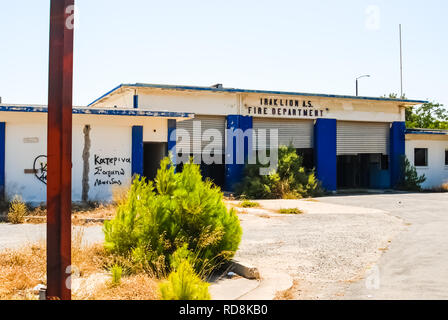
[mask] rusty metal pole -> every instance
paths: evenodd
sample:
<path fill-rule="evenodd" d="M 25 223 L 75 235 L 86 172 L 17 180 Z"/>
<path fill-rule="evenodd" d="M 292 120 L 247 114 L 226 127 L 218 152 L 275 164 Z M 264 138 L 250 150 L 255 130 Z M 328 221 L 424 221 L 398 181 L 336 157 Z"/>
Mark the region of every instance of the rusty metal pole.
<path fill-rule="evenodd" d="M 74 0 L 51 0 L 50 19 L 49 83 L 48 106 L 48 126 L 47 151 L 48 155 L 47 178 L 47 300 L 71 300 L 70 282 L 71 260 L 71 175 L 72 163 L 71 159 L 72 147 L 72 93 L 73 71 L 73 47 L 74 33 L 73 26 Z"/>

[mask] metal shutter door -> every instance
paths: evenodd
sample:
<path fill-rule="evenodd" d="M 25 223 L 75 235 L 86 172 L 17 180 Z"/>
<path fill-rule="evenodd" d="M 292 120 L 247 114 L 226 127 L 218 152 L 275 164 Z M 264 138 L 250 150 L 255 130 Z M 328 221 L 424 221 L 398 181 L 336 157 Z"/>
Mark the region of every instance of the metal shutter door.
<path fill-rule="evenodd" d="M 258 139 L 258 129 L 266 129 L 266 144 L 268 149 L 269 147 L 270 138 L 268 129 L 278 129 L 278 142 L 279 146 L 288 146 L 292 144 L 294 148 L 299 149 L 313 148 L 314 144 L 314 120 L 303 120 L 281 119 L 276 119 L 254 118 L 253 123 L 254 134 Z M 258 140 L 254 139 L 257 143 L 256 149 L 259 149 Z"/>
<path fill-rule="evenodd" d="M 177 148 L 182 148 L 184 149 L 189 146 L 191 155 L 193 152 L 193 142 L 201 146 L 201 152 L 207 146 L 211 143 L 216 148 L 215 151 L 220 152 L 224 155 L 225 145 L 225 117 L 221 116 L 197 116 L 193 119 L 182 121 L 177 123 L 177 129 L 184 129 L 189 133 L 190 137 L 190 143 L 187 141 L 179 141 L 179 133 L 177 136 L 178 143 Z M 209 129 L 213 129 L 218 130 L 221 135 L 221 140 L 206 141 L 202 141 L 203 133 Z M 193 136 L 193 127 L 194 121 L 200 121 L 201 125 L 201 136 Z"/>
<path fill-rule="evenodd" d="M 351 122 L 339 121 L 337 123 L 337 155 L 358 154 L 382 154 L 386 155 L 389 154 L 390 127 L 390 123 Z"/>

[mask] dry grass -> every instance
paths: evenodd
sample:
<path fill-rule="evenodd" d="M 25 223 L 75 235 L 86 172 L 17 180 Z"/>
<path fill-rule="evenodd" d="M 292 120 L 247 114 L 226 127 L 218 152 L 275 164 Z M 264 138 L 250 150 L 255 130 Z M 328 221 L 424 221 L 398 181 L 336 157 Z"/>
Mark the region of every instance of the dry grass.
<path fill-rule="evenodd" d="M 88 203 L 86 204 L 72 204 L 72 224 L 80 226 L 93 225 L 103 225 L 104 220 L 108 220 L 112 219 L 115 215 L 116 211 L 116 204 L 108 204 Z M 46 223 L 46 214 L 47 214 L 45 206 L 38 206 L 40 207 L 30 209 L 29 214 L 25 218 L 25 223 L 35 224 L 39 224 Z"/>
<path fill-rule="evenodd" d="M 299 286 L 299 282 L 296 278 L 293 282 L 293 286 L 290 288 L 286 290 L 277 292 L 274 298 L 274 300 L 294 300 L 295 298 L 295 293 L 297 290 Z"/>
<path fill-rule="evenodd" d="M 46 273 L 46 251 L 44 243 L 37 243 L 39 244 L 30 245 L 18 250 L 8 250 L 0 252 L 0 300 L 30 300 L 33 295 L 32 289 L 39 284 L 45 283 Z"/>
<path fill-rule="evenodd" d="M 109 220 L 115 217 L 116 209 L 116 204 L 108 204 L 104 205 L 100 204 L 93 208 L 80 208 L 72 210 L 72 220 L 73 224 L 77 225 L 96 224 L 102 224 L 104 220 Z"/>
<path fill-rule="evenodd" d="M 121 186 L 114 186 L 112 189 L 112 198 L 113 204 L 118 205 L 119 205 L 125 202 L 127 198 L 127 196 L 131 186 L 129 185 L 125 185 Z"/>
<path fill-rule="evenodd" d="M 120 285 L 112 286 L 110 274 L 107 270 L 113 258 L 108 255 L 101 244 L 87 245 L 83 243 L 83 230 L 74 232 L 72 242 L 72 295 L 74 300 L 147 300 L 158 299 L 158 281 L 146 274 L 123 276 Z M 37 299 L 37 292 L 32 291 L 38 284 L 46 284 L 46 249 L 45 242 L 27 245 L 17 250 L 6 250 L 0 252 L 0 300 L 22 300 Z"/>
<path fill-rule="evenodd" d="M 94 295 L 89 298 L 93 300 L 155 300 L 160 299 L 159 294 L 158 283 L 159 282 L 145 274 L 140 274 L 136 275 L 132 275 L 127 277 L 123 277 L 120 284 L 116 286 L 112 286 L 109 280 L 98 287 Z"/>
<path fill-rule="evenodd" d="M 448 192 L 448 183 L 445 183 L 441 185 L 441 186 L 433 188 L 428 191 L 432 192 L 439 192 L 443 193 L 444 192 Z"/>
<path fill-rule="evenodd" d="M 38 217 L 45 217 L 47 213 L 46 207 L 44 205 L 40 205 L 42 206 L 36 207 L 30 210 L 29 216 Z"/>

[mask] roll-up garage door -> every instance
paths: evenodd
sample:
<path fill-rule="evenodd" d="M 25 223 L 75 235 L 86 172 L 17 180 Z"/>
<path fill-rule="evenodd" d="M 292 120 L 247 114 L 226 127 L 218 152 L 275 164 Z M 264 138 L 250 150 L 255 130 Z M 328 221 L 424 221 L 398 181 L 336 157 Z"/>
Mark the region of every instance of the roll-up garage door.
<path fill-rule="evenodd" d="M 337 154 L 340 155 L 367 154 L 382 154 L 387 155 L 389 152 L 390 123 L 356 122 L 337 121 Z"/>
<path fill-rule="evenodd" d="M 278 119 L 254 118 L 253 121 L 254 137 L 257 137 L 253 140 L 258 142 L 256 144 L 256 149 L 263 149 L 265 148 L 258 143 L 259 129 L 266 129 L 266 147 L 269 148 L 270 140 L 269 129 L 278 129 L 278 146 L 289 146 L 290 144 L 297 149 L 304 149 L 313 148 L 314 140 L 314 120 Z"/>
<path fill-rule="evenodd" d="M 177 130 L 177 142 L 178 140 L 177 149 L 182 148 L 184 151 L 189 146 L 190 153 L 193 154 L 196 150 L 193 149 L 194 142 L 197 146 L 201 146 L 201 150 L 202 152 L 207 145 L 209 149 L 213 147 L 216 153 L 224 154 L 225 146 L 225 117 L 221 116 L 198 116 L 193 119 L 182 121 L 177 123 L 177 129 L 183 129 L 189 133 L 190 141 L 181 141 L 183 137 L 180 138 L 181 132 Z M 201 135 L 193 135 L 194 125 L 195 121 L 197 127 L 200 122 L 201 130 Z"/>

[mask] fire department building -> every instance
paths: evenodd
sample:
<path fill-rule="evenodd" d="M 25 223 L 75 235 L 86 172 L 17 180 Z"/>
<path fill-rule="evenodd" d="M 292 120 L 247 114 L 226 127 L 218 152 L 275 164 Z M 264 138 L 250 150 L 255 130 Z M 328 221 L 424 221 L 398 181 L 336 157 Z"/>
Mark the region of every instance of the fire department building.
<path fill-rule="evenodd" d="M 169 150 L 190 150 L 190 155 L 195 156 L 205 150 L 207 145 L 214 144 L 214 156 L 222 157 L 221 163 L 201 164 L 202 173 L 229 192 L 241 178 L 244 166 L 225 158 L 238 156 L 228 150 L 231 129 L 253 129 L 254 133 L 261 129 L 278 129 L 278 145 L 292 145 L 304 158 L 304 166 L 314 168 L 325 189 L 332 191 L 345 188 L 394 188 L 400 176 L 400 160 L 405 153 L 413 160 L 415 149 L 427 148 L 426 155 L 431 160 L 432 146 L 439 150 L 435 155 L 445 156 L 448 149 L 448 135 L 438 133 L 436 143 L 428 147 L 428 141 L 433 140 L 429 132 L 411 133 L 407 139 L 405 124 L 405 108 L 424 103 L 424 101 L 270 91 L 234 89 L 224 88 L 220 85 L 209 87 L 139 84 L 122 84 L 85 107 L 75 107 L 73 113 L 73 188 L 72 196 L 74 201 L 109 201 L 114 187 L 127 185 L 135 173 L 151 178 L 155 176 L 160 159 L 167 155 Z M 46 106 L 8 105 L 2 104 L 0 108 L 0 189 L 9 198 L 19 194 L 27 202 L 45 202 L 46 178 Z M 193 134 L 194 121 L 200 121 L 203 133 L 210 129 L 220 133 L 224 141 L 209 140 Z M 440 168 L 428 168 L 441 172 L 440 179 L 431 183 L 440 185 L 447 179 L 448 165 L 443 159 Z M 175 139 L 177 128 L 191 133 L 192 140 Z M 245 155 L 252 151 L 246 146 L 244 150 Z M 417 158 L 423 153 L 420 149 Z"/>

